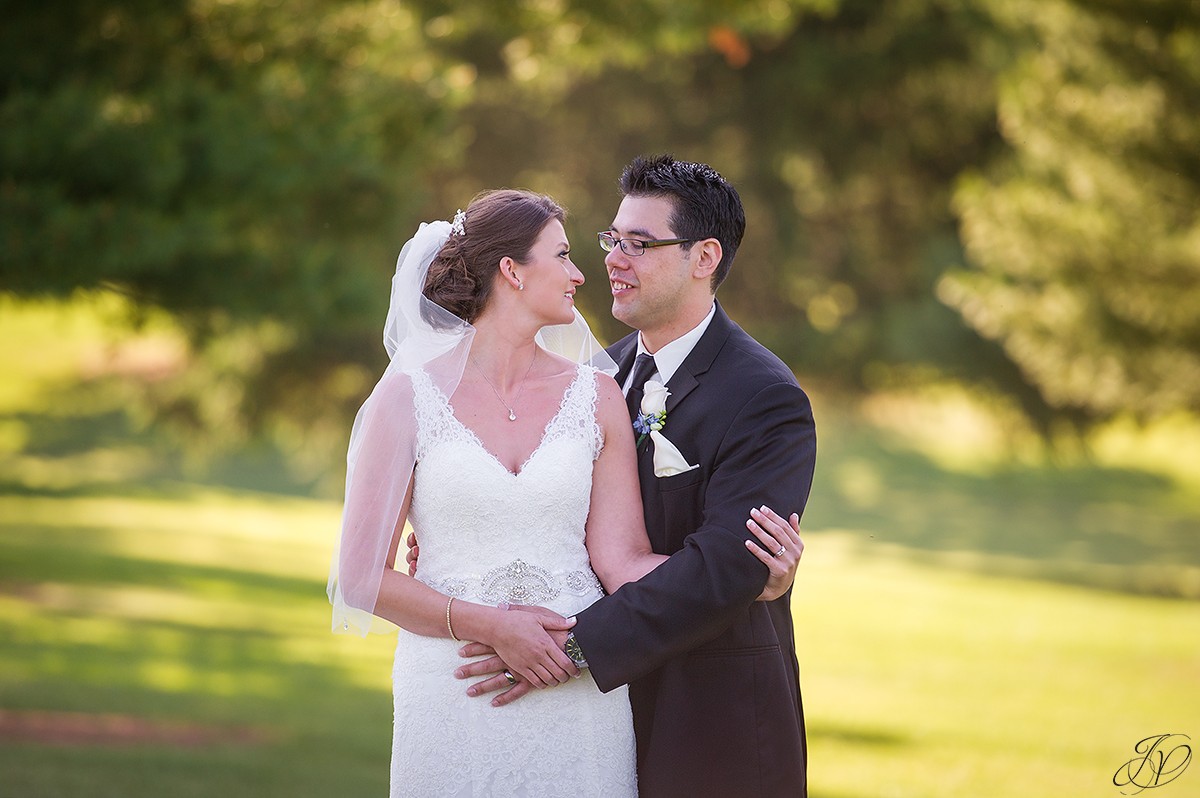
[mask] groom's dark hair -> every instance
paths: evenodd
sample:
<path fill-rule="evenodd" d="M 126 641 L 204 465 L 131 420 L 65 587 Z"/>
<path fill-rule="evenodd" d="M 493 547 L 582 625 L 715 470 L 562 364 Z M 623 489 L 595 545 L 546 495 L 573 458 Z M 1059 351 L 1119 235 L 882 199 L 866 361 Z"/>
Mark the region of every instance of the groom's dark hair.
<path fill-rule="evenodd" d="M 706 164 L 675 160 L 670 154 L 635 158 L 623 171 L 619 183 L 623 196 L 662 197 L 672 200 L 673 210 L 669 220 L 675 236 L 695 240 L 715 237 L 721 244 L 723 257 L 713 274 L 711 287 L 714 293 L 727 276 L 745 231 L 745 214 L 740 197 L 734 187 L 712 168 Z"/>

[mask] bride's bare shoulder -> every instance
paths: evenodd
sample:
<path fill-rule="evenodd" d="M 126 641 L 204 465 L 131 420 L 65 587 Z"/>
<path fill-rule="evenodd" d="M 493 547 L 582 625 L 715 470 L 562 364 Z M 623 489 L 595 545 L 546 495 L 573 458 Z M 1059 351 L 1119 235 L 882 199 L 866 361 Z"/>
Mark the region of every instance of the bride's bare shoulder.
<path fill-rule="evenodd" d="M 578 367 L 576 362 L 555 353 L 542 349 L 542 353 L 549 358 L 551 365 L 547 367 L 545 375 L 548 377 L 562 377 L 575 374 Z"/>

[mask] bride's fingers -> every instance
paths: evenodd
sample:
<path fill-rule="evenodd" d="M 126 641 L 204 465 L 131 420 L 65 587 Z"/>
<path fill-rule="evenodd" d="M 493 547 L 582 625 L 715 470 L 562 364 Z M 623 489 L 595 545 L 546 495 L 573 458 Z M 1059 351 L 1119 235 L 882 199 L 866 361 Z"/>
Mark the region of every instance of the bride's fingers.
<path fill-rule="evenodd" d="M 757 526 L 748 524 L 748 526 L 764 544 L 774 551 L 778 551 L 780 546 L 798 558 L 803 551 L 804 545 L 799 533 L 799 516 L 794 512 L 787 521 L 765 505 L 761 508 L 751 510 L 751 518 Z M 765 538 L 759 531 L 765 533 L 770 539 Z"/>
<path fill-rule="evenodd" d="M 746 540 L 744 544 L 748 551 L 765 564 L 769 571 L 770 576 L 782 576 L 787 570 L 786 566 L 780 563 L 780 559 L 773 556 L 751 540 Z"/>
<path fill-rule="evenodd" d="M 788 547 L 763 529 L 753 518 L 747 522 L 747 527 L 762 545 L 758 545 L 752 540 L 745 540 L 745 547 L 767 566 L 772 575 L 782 575 L 787 569 L 789 565 L 782 561 Z M 779 553 L 782 548 L 783 553 Z"/>
<path fill-rule="evenodd" d="M 537 664 L 539 671 L 546 683 L 544 686 L 552 686 L 565 683 L 579 674 L 579 670 L 563 651 L 556 649 L 552 649 L 546 652 L 547 659 Z"/>
<path fill-rule="evenodd" d="M 761 507 L 751 510 L 751 516 L 760 522 L 781 544 L 790 543 L 799 543 L 798 516 L 793 513 L 793 517 L 798 524 L 793 525 L 786 521 L 773 510 L 765 505 Z"/>
<path fill-rule="evenodd" d="M 407 549 L 405 555 L 405 560 L 408 566 L 408 572 L 409 576 L 415 576 L 419 554 L 419 550 L 414 533 L 409 533 L 407 540 Z"/>
<path fill-rule="evenodd" d="M 745 541 L 746 548 L 757 558 L 767 566 L 771 578 L 784 579 L 789 577 L 793 579 L 804 550 L 804 544 L 799 535 L 799 515 L 794 512 L 786 522 L 769 508 L 765 506 L 751 511 L 751 517 L 747 522 L 747 527 L 761 545 L 749 539 Z"/>
<path fill-rule="evenodd" d="M 536 688 L 541 689 L 549 686 L 555 683 L 555 680 L 550 677 L 548 671 L 542 666 L 538 665 L 534 665 L 528 668 L 513 672 L 518 673 L 528 681 Z"/>

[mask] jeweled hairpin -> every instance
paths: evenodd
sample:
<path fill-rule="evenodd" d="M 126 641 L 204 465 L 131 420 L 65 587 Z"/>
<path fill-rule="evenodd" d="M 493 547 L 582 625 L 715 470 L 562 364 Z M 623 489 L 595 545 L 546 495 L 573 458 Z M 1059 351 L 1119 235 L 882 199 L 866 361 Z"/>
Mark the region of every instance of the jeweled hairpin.
<path fill-rule="evenodd" d="M 452 221 L 452 233 L 458 235 L 465 235 L 465 228 L 466 214 L 462 209 L 458 209 Z"/>

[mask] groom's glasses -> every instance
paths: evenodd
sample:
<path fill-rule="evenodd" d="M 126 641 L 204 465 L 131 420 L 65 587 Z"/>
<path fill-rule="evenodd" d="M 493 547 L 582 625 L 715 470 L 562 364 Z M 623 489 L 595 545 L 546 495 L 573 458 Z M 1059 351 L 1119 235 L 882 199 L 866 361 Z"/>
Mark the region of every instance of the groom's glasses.
<path fill-rule="evenodd" d="M 647 248 L 652 248 L 693 242 L 697 239 L 677 239 L 645 240 L 634 238 L 618 238 L 609 232 L 601 232 L 597 234 L 600 247 L 606 252 L 610 252 L 618 246 L 628 256 L 641 256 Z"/>

